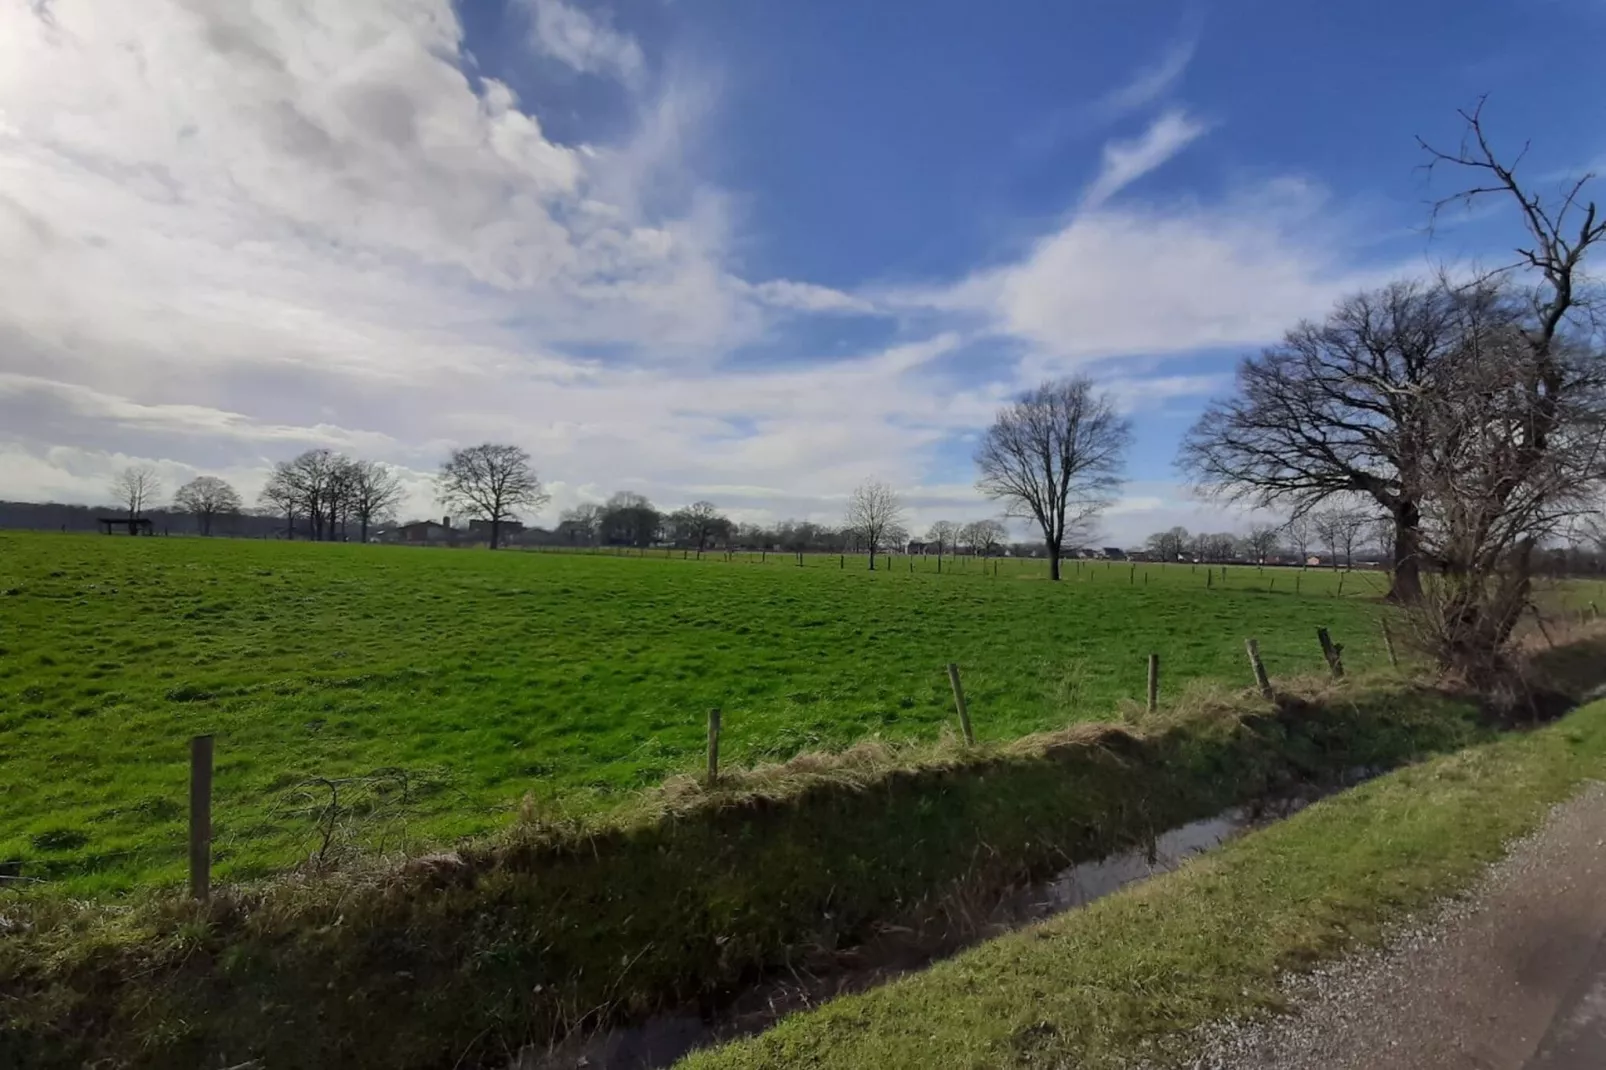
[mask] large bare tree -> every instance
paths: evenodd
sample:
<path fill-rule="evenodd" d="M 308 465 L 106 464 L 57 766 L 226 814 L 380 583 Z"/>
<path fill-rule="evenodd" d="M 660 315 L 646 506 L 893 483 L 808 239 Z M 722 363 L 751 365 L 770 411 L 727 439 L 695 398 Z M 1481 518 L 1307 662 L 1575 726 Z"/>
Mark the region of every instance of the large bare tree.
<path fill-rule="evenodd" d="M 213 521 L 220 516 L 234 515 L 241 512 L 243 505 L 240 495 L 229 483 L 215 476 L 200 476 L 183 485 L 174 495 L 175 508 L 194 515 L 202 536 L 211 536 Z"/>
<path fill-rule="evenodd" d="M 439 500 L 454 510 L 488 522 L 490 526 L 489 547 L 498 548 L 501 525 L 516 518 L 523 512 L 536 509 L 549 500 L 533 468 L 529 453 L 516 445 L 486 443 L 453 450 L 436 477 Z"/>
<path fill-rule="evenodd" d="M 161 492 L 161 481 L 154 467 L 148 464 L 136 464 L 124 468 L 113 479 L 110 490 L 116 499 L 127 511 L 129 519 L 137 519 Z"/>
<path fill-rule="evenodd" d="M 869 480 L 859 485 L 850 496 L 845 518 L 846 527 L 858 536 L 861 546 L 868 554 L 870 571 L 874 571 L 877 551 L 887 544 L 892 529 L 900 527 L 903 509 L 899 496 L 891 486 L 881 481 Z"/>
<path fill-rule="evenodd" d="M 360 542 L 368 543 L 370 525 L 390 515 L 405 496 L 405 486 L 399 471 L 375 461 L 350 461 L 344 470 L 343 482 L 351 514 L 359 523 Z"/>
<path fill-rule="evenodd" d="M 1236 395 L 1210 404 L 1184 439 L 1179 463 L 1200 485 L 1227 498 L 1258 507 L 1288 510 L 1296 521 L 1331 499 L 1364 495 L 1394 520 L 1394 600 L 1410 602 L 1420 594 L 1421 473 L 1429 446 L 1423 434 L 1430 394 L 1456 343 L 1469 296 L 1448 283 L 1406 281 L 1343 299 L 1322 323 L 1300 323 L 1280 343 L 1240 362 Z"/>
<path fill-rule="evenodd" d="M 1131 435 L 1129 422 L 1120 416 L 1109 396 L 1096 392 L 1090 378 L 1076 377 L 1042 384 L 999 413 L 977 453 L 978 486 L 988 497 L 1006 502 L 1009 514 L 1036 521 L 1041 530 L 1050 563 L 1050 579 L 1060 580 L 1060 560 L 1067 537 L 1081 540 L 1092 536 L 1096 521 L 1120 484 L 1120 472 Z"/>

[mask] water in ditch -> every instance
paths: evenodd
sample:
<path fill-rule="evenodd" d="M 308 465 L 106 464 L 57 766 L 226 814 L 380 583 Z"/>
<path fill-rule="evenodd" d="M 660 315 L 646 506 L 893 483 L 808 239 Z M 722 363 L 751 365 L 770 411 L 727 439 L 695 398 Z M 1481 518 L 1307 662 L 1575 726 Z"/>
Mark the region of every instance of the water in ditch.
<path fill-rule="evenodd" d="M 567 1041 L 545 1050 L 525 1049 L 507 1070 L 653 1070 L 669 1066 L 693 1050 L 763 1031 L 790 1014 L 813 1007 L 838 996 L 873 988 L 953 955 L 964 948 L 1089 903 L 1148 878 L 1174 870 L 1190 858 L 1244 832 L 1281 820 L 1333 791 L 1368 778 L 1373 770 L 1354 770 L 1338 786 L 1257 802 L 1170 830 L 1145 847 L 1069 867 L 1049 879 L 1014 890 L 981 909 L 956 905 L 945 922 L 918 930 L 886 925 L 858 947 L 826 953 L 788 975 L 763 979 L 707 1015 L 696 1010 L 661 1014 L 637 1026 L 612 1029 Z"/>

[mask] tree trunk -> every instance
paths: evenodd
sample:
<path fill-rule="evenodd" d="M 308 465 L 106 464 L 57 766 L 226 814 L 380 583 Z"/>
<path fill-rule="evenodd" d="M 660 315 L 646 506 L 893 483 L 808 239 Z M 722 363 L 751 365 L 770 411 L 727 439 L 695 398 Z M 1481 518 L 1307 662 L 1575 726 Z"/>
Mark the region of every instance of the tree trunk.
<path fill-rule="evenodd" d="M 360 540 L 363 544 L 367 544 L 368 540 L 369 522 L 367 514 L 363 514 L 360 519 Z"/>
<path fill-rule="evenodd" d="M 1060 561 L 1061 557 L 1061 547 L 1053 543 L 1047 543 L 1050 567 L 1050 581 L 1059 581 L 1061 577 Z"/>
<path fill-rule="evenodd" d="M 876 567 L 875 563 L 876 553 L 876 549 L 872 546 L 869 552 L 869 570 L 874 571 Z"/>
<path fill-rule="evenodd" d="M 1395 541 L 1392 584 L 1386 597 L 1389 602 L 1404 605 L 1415 605 L 1422 599 L 1420 537 L 1420 513 L 1415 503 L 1405 502 L 1395 512 Z"/>
<path fill-rule="evenodd" d="M 500 522 L 498 517 L 492 516 L 490 523 L 490 534 L 489 549 L 494 550 L 498 548 L 499 530 L 499 526 Z"/>

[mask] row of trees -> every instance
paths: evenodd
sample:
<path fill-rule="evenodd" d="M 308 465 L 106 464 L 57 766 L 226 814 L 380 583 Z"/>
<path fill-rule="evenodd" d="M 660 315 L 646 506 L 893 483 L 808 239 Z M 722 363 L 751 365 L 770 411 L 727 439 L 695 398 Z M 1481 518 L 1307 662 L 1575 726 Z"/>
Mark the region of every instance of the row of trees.
<path fill-rule="evenodd" d="M 1293 517 L 1284 525 L 1256 524 L 1245 533 L 1192 533 L 1180 526 L 1148 536 L 1145 547 L 1160 560 L 1172 561 L 1183 559 L 1221 563 L 1239 561 L 1261 564 L 1288 554 L 1303 563 L 1313 552 L 1324 552 L 1332 566 L 1352 566 L 1357 555 L 1375 547 L 1386 558 L 1391 529 L 1387 520 L 1363 509 L 1332 507 Z"/>
<path fill-rule="evenodd" d="M 193 515 L 202 534 L 210 535 L 217 518 L 238 515 L 243 511 L 243 503 L 238 493 L 229 483 L 215 476 L 200 476 L 184 484 L 175 492 L 172 502 L 175 511 Z M 162 492 L 162 482 L 154 467 L 146 464 L 127 466 L 114 476 L 111 486 L 112 495 L 127 512 L 129 519 L 139 518 L 152 507 Z"/>
<path fill-rule="evenodd" d="M 346 539 L 353 524 L 360 540 L 366 542 L 371 526 L 391 521 L 394 508 L 401 502 L 405 488 L 398 471 L 381 463 L 353 458 L 329 449 L 311 449 L 290 460 L 276 464 L 259 497 L 263 508 L 286 518 L 286 530 L 293 538 L 297 517 L 305 520 L 313 540 Z"/>

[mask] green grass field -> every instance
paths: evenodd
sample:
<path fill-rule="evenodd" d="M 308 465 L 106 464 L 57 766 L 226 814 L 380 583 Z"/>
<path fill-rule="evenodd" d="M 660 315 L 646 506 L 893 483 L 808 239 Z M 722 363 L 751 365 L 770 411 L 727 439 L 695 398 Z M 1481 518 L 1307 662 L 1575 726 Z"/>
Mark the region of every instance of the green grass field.
<path fill-rule="evenodd" d="M 291 864 L 307 850 L 311 819 L 286 805 L 301 781 L 399 766 L 410 774 L 414 807 L 406 828 L 416 845 L 499 828 L 529 792 L 544 806 L 595 811 L 702 762 L 706 709 L 724 710 L 724 761 L 746 765 L 869 738 L 934 738 L 953 718 L 944 663 L 960 663 L 978 736 L 1000 740 L 1078 720 L 1108 718 L 1143 692 L 1146 654 L 1162 654 L 1162 701 L 1196 678 L 1248 684 L 1242 640 L 1256 635 L 1273 677 L 1320 669 L 1314 628 L 1328 625 L 1356 668 L 1381 663 L 1379 575 L 1337 574 L 1234 567 L 1207 587 L 1205 567 L 1087 564 L 1051 585 L 1042 561 L 944 563 L 894 558 L 891 569 L 868 573 L 862 558 L 749 558 L 498 553 L 324 544 L 0 534 L 0 857 L 74 895 L 118 892 L 182 878 L 188 737 L 206 731 L 218 737 L 214 820 L 219 877 L 239 880 Z"/>

